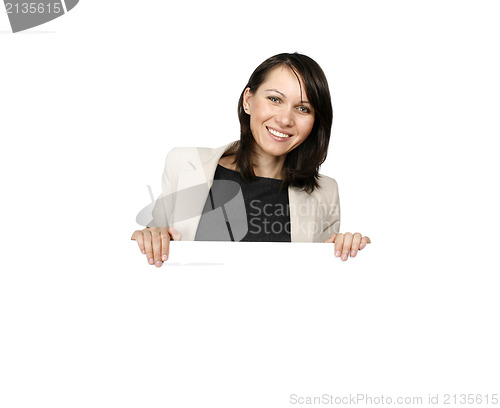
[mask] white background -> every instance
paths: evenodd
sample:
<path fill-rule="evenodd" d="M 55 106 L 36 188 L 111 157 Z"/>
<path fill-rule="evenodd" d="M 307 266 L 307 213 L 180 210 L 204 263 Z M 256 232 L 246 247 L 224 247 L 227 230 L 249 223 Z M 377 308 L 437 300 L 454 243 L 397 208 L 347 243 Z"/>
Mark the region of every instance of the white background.
<path fill-rule="evenodd" d="M 449 393 L 500 394 L 498 217 L 498 151 L 500 99 L 499 10 L 497 1 L 257 1 L 239 2 L 97 1 L 83 0 L 65 16 L 23 33 L 11 34 L 6 14 L 0 14 L 0 164 L 2 192 L 0 303 L 0 407 L 292 407 L 290 396 L 366 394 L 374 396 L 424 396 Z M 297 51 L 313 57 L 323 68 L 329 80 L 334 106 L 334 124 L 329 155 L 321 170 L 339 183 L 342 209 L 342 231 L 360 231 L 374 241 L 358 258 L 341 263 L 327 244 L 172 243 L 172 259 L 160 269 L 149 266 L 129 237 L 136 227 L 135 214 L 149 202 L 148 183 L 158 195 L 165 154 L 174 146 L 218 147 L 239 137 L 236 103 L 254 67 L 273 54 Z"/>

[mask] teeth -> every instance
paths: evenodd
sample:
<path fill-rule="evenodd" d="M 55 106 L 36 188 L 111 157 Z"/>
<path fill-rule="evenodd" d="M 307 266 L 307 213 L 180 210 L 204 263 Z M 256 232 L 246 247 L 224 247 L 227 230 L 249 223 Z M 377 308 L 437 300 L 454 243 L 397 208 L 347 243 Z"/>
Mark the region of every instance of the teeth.
<path fill-rule="evenodd" d="M 291 136 L 277 131 L 273 129 L 268 128 L 269 132 L 274 135 L 278 137 L 285 138 L 287 138 Z"/>

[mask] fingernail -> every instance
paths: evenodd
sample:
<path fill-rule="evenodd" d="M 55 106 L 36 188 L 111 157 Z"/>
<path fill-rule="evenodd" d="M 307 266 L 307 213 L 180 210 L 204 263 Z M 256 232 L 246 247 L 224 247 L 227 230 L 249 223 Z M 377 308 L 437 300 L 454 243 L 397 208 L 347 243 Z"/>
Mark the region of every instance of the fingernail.
<path fill-rule="evenodd" d="M 356 255 L 356 251 L 354 250 L 352 250 L 351 253 L 351 257 L 354 257 Z"/>
<path fill-rule="evenodd" d="M 162 260 L 165 261 L 167 260 L 167 255 L 164 254 L 162 257 Z"/>
<path fill-rule="evenodd" d="M 335 254 L 338 258 L 341 254 L 341 252 L 340 251 L 336 251 L 336 254 Z"/>
<path fill-rule="evenodd" d="M 347 260 L 347 254 L 343 253 L 345 254 L 342 254 L 342 260 L 345 260 L 343 261 Z"/>
<path fill-rule="evenodd" d="M 149 264 L 152 264 L 150 265 L 154 264 L 154 259 L 152 258 L 149 259 Z"/>
<path fill-rule="evenodd" d="M 162 262 L 161 261 L 157 261 L 155 264 L 156 267 L 160 267 L 162 264 Z"/>
<path fill-rule="evenodd" d="M 144 254 L 145 254 L 145 250 L 140 251 Z"/>

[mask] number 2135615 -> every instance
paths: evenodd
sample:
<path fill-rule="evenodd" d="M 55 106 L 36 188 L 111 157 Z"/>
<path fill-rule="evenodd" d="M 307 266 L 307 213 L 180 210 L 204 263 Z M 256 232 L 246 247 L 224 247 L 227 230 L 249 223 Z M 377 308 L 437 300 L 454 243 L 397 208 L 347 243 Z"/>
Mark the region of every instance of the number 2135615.
<path fill-rule="evenodd" d="M 6 10 L 7 14 L 37 14 L 52 13 L 57 14 L 61 13 L 61 7 L 60 3 L 53 3 L 34 2 L 29 3 L 6 3 Z"/>

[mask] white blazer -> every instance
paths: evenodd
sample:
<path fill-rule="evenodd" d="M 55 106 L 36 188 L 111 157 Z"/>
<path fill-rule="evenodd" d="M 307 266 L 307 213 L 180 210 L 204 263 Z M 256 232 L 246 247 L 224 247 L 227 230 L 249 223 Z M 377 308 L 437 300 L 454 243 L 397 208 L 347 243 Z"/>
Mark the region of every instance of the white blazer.
<path fill-rule="evenodd" d="M 209 190 L 213 183 L 214 176 L 219 160 L 229 145 L 213 149 L 192 147 L 172 149 L 167 156 L 162 181 L 162 196 L 174 197 L 170 203 L 168 224 L 177 230 L 182 234 L 182 240 L 194 240 Z M 340 222 L 340 207 L 337 183 L 334 179 L 320 174 L 319 187 L 309 194 L 298 188 L 292 187 L 288 189 L 289 197 L 291 232 L 291 242 L 324 242 L 334 233 L 339 232 Z M 202 185 L 204 192 L 193 199 L 191 194 L 189 203 L 181 202 L 175 198 L 176 192 Z M 190 206 L 192 214 L 197 214 L 193 217 L 176 217 L 176 215 L 186 204 Z"/>

